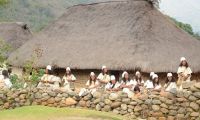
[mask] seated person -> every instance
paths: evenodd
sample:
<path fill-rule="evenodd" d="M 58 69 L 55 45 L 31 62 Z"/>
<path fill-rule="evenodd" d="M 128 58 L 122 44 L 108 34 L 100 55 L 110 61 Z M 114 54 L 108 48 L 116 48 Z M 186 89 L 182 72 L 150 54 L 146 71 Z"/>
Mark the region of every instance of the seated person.
<path fill-rule="evenodd" d="M 159 81 L 158 76 L 159 75 L 155 74 L 153 76 L 153 87 L 154 85 L 153 91 L 155 91 L 160 92 L 162 87 Z"/>
<path fill-rule="evenodd" d="M 0 88 L 3 89 L 8 89 L 12 87 L 12 84 L 9 77 L 8 72 L 7 70 L 3 70 L 2 73 L 2 75 L 0 77 Z"/>
<path fill-rule="evenodd" d="M 150 90 L 154 88 L 153 83 L 153 78 L 152 78 L 155 73 L 153 72 L 151 72 L 150 75 L 149 80 L 148 80 L 144 83 L 144 87 L 148 90 Z"/>
<path fill-rule="evenodd" d="M 126 72 L 123 72 L 122 77 L 122 81 L 120 87 L 121 88 L 123 92 L 128 94 L 128 97 L 132 98 L 131 97 L 133 96 L 133 92 L 132 92 L 134 85 L 134 81 L 130 79 L 128 72 L 124 71 Z"/>
<path fill-rule="evenodd" d="M 177 86 L 176 87 L 176 82 L 172 74 L 173 73 L 168 73 L 167 76 L 165 83 L 164 88 L 166 92 L 176 92 Z"/>
<path fill-rule="evenodd" d="M 144 85 L 144 79 L 143 81 L 142 76 L 140 72 L 138 70 L 135 74 L 135 77 L 134 82 L 137 84 L 135 85 L 142 86 Z"/>
<path fill-rule="evenodd" d="M 106 90 L 109 91 L 119 91 L 120 90 L 120 86 L 121 84 L 117 81 L 116 80 L 114 75 L 111 75 L 111 81 L 108 83 L 107 84 L 105 87 Z"/>
<path fill-rule="evenodd" d="M 76 81 L 76 77 L 72 74 L 70 67 L 67 67 L 66 70 L 66 72 L 62 79 L 63 83 L 64 82 L 63 86 L 63 90 L 66 91 L 74 91 L 75 89 L 74 81 L 75 82 Z"/>
<path fill-rule="evenodd" d="M 39 82 L 37 87 L 39 88 L 48 87 L 52 87 L 52 86 L 54 83 L 54 81 L 52 80 L 54 77 L 52 68 L 49 64 L 46 68 L 46 72 L 41 78 L 40 82 Z"/>
<path fill-rule="evenodd" d="M 106 66 L 102 66 L 102 72 L 98 75 L 97 80 L 98 78 L 99 82 L 105 86 L 105 83 L 106 85 L 109 81 L 110 83 L 110 76 L 108 74 L 108 70 Z"/>
<path fill-rule="evenodd" d="M 84 96 L 88 94 L 89 93 L 93 94 L 95 91 L 96 93 L 96 91 L 99 86 L 99 81 L 98 81 L 94 72 L 91 72 L 90 74 L 90 78 L 89 79 L 86 83 L 86 88 L 82 88 L 79 93 L 79 96 Z"/>

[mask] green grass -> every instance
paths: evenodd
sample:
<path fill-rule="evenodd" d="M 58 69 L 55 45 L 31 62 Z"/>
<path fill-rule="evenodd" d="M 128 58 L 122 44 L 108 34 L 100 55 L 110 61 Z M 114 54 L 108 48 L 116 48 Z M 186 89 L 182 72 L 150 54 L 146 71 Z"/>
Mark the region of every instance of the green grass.
<path fill-rule="evenodd" d="M 25 106 L 27 107 L 23 107 L 10 110 L 6 110 L 0 111 L 0 120 L 2 119 L 3 120 L 67 120 L 67 118 L 70 119 L 70 117 L 81 117 L 86 118 L 85 120 L 88 118 L 98 119 L 115 120 L 121 120 L 124 118 L 121 116 L 119 116 L 112 113 L 95 111 L 93 110 L 89 110 L 77 108 L 57 108 L 41 106 Z"/>

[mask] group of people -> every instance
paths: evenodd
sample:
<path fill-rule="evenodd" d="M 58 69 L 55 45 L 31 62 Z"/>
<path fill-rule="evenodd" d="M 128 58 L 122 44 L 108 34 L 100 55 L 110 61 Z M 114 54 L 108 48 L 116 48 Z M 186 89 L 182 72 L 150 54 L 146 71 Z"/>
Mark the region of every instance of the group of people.
<path fill-rule="evenodd" d="M 148 80 L 144 81 L 141 73 L 140 71 L 136 71 L 134 79 L 132 79 L 127 71 L 122 72 L 121 80 L 117 80 L 114 75 L 110 75 L 108 74 L 108 70 L 106 66 L 102 66 L 102 71 L 98 76 L 93 72 L 92 71 L 89 75 L 89 80 L 85 83 L 85 88 L 82 88 L 79 93 L 79 96 L 83 96 L 89 93 L 93 94 L 95 92 L 98 90 L 103 90 L 108 92 L 112 92 L 123 91 L 123 92 L 128 94 L 129 97 L 140 95 L 142 92 L 149 91 L 157 91 L 174 92 L 177 90 L 182 90 L 182 83 L 185 82 L 189 82 L 191 77 L 192 72 L 187 62 L 186 58 L 182 57 L 180 60 L 180 64 L 177 72 L 178 76 L 178 80 L 175 80 L 172 73 L 167 73 L 166 78 L 166 80 L 164 86 L 162 86 L 159 80 L 159 76 L 155 73 L 151 72 Z M 46 68 L 46 74 L 44 74 L 39 83 L 37 87 L 41 88 L 45 87 L 46 88 L 58 89 L 64 91 L 73 91 L 75 86 L 74 85 L 75 80 L 76 82 L 76 77 L 72 74 L 71 70 L 68 66 L 66 69 L 66 72 L 62 79 L 60 77 L 52 75 L 52 68 L 49 64 Z"/>

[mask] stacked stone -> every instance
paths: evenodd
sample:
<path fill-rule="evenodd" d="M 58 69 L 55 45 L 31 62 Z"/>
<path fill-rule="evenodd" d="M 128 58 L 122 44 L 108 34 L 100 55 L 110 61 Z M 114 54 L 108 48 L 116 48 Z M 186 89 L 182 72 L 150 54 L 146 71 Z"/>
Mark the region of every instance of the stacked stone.
<path fill-rule="evenodd" d="M 198 120 L 200 115 L 200 83 L 195 84 L 187 84 L 183 86 L 184 90 L 183 91 L 179 91 L 175 94 L 170 93 L 166 93 L 162 94 L 157 92 L 153 92 L 150 94 L 142 95 L 137 98 L 128 98 L 127 94 L 121 92 L 113 93 L 106 93 L 96 92 L 92 95 L 93 94 L 88 94 L 83 97 L 80 97 L 74 92 L 67 93 L 58 91 L 45 90 L 34 88 L 30 90 L 26 89 L 14 89 L 6 91 L 0 91 L 0 109 L 12 109 L 16 107 L 24 106 L 29 105 L 40 105 L 54 107 L 79 107 L 91 109 L 94 109 L 98 111 L 112 112 L 116 114 L 127 116 L 126 119 L 135 119 L 139 118 L 151 120 L 177 120 L 175 119 L 184 120 Z"/>

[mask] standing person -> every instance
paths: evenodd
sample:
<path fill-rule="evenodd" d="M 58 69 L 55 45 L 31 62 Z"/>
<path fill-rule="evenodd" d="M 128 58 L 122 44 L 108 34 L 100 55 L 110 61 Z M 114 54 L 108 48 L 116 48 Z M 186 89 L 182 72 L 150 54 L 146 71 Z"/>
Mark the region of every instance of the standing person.
<path fill-rule="evenodd" d="M 133 97 L 133 95 L 134 95 L 132 91 L 133 91 L 134 85 L 134 81 L 130 79 L 128 72 L 124 71 L 126 72 L 123 72 L 122 77 L 122 81 L 120 87 L 124 93 L 127 93 L 129 98 Z"/>
<path fill-rule="evenodd" d="M 75 89 L 74 81 L 75 82 L 76 81 L 76 77 L 72 74 L 70 67 L 67 67 L 66 70 L 66 72 L 62 79 L 62 80 L 64 83 L 63 87 L 65 91 L 74 91 Z"/>
<path fill-rule="evenodd" d="M 106 66 L 102 66 L 102 71 L 98 76 L 97 78 L 101 84 L 101 88 L 103 88 L 104 89 L 106 84 L 109 82 L 110 82 L 110 76 L 108 74 L 108 70 Z"/>
<path fill-rule="evenodd" d="M 86 88 L 82 88 L 79 93 L 79 96 L 84 96 L 88 94 L 89 93 L 91 93 L 93 96 L 94 91 L 95 93 L 96 91 L 99 86 L 99 81 L 98 81 L 94 72 L 91 72 L 89 78 L 89 79 L 86 83 Z"/>
<path fill-rule="evenodd" d="M 111 91 L 116 92 L 120 90 L 120 86 L 121 84 L 117 81 L 116 80 L 115 76 L 113 75 L 111 75 L 111 79 L 109 83 L 108 82 L 106 86 L 105 87 L 105 88 L 107 91 Z"/>
<path fill-rule="evenodd" d="M 53 75 L 53 71 L 51 65 L 47 65 L 45 72 L 45 74 L 41 77 L 40 81 L 37 86 L 39 88 L 51 88 L 52 86 L 52 79 L 54 76 Z"/>
<path fill-rule="evenodd" d="M 172 92 L 172 93 L 176 92 L 177 87 L 176 86 L 176 82 L 174 78 L 172 73 L 168 73 L 167 76 L 164 87 L 166 92 Z"/>
<path fill-rule="evenodd" d="M 185 82 L 190 82 L 190 80 L 192 72 L 191 68 L 190 68 L 188 63 L 185 57 L 181 57 L 180 61 L 181 63 L 180 64 L 177 72 L 178 76 L 177 86 L 179 90 L 182 90 L 182 83 Z"/>
<path fill-rule="evenodd" d="M 160 92 L 162 87 L 161 85 L 157 74 L 154 74 L 152 78 L 153 78 L 153 87 L 154 85 L 153 91 L 157 91 Z"/>
<path fill-rule="evenodd" d="M 147 90 L 152 89 L 154 88 L 153 83 L 153 75 L 156 73 L 152 72 L 150 74 L 149 80 L 148 80 L 144 83 L 144 87 L 146 87 L 146 89 L 149 89 Z"/>

